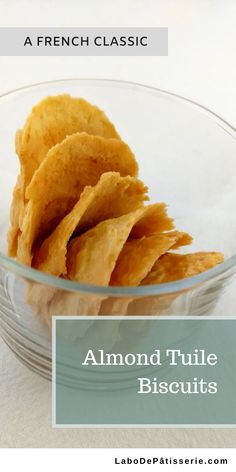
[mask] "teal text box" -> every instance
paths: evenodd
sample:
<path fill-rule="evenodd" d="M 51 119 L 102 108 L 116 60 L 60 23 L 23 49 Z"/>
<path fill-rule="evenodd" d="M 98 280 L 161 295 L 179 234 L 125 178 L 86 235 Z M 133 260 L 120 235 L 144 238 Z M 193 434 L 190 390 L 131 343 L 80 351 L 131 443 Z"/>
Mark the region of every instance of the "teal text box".
<path fill-rule="evenodd" d="M 232 426 L 236 425 L 236 319 L 219 319 L 133 318 L 101 318 L 59 317 L 54 320 L 53 399 L 54 426 L 63 427 L 108 426 L 151 426 Z"/>

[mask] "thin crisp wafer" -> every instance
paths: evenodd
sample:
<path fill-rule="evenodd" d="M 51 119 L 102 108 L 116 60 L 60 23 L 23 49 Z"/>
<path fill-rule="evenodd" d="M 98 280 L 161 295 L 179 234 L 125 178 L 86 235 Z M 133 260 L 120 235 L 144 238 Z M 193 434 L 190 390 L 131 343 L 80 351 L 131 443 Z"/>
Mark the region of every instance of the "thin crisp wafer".
<path fill-rule="evenodd" d="M 97 135 L 106 138 L 120 138 L 113 124 L 111 123 L 102 110 L 83 99 L 79 98 L 74 98 L 67 94 L 52 96 L 45 98 L 33 107 L 32 111 L 27 120 L 20 136 L 18 131 L 17 140 L 17 149 L 22 168 L 24 179 L 24 189 L 29 184 L 35 172 L 51 148 L 65 139 L 65 137 L 78 132 L 85 132 L 91 135 Z"/>
<path fill-rule="evenodd" d="M 15 148 L 20 161 L 21 169 L 13 196 L 11 207 L 11 227 L 8 234 L 8 254 L 14 258 L 17 253 L 17 247 L 19 232 L 19 226 L 21 226 L 21 217 L 25 202 L 25 189 L 30 182 L 34 173 L 47 154 L 50 149 L 69 135 L 79 132 L 85 132 L 92 135 L 97 135 L 106 138 L 120 138 L 114 126 L 109 120 L 102 110 L 83 99 L 71 97 L 70 95 L 64 94 L 62 95 L 47 97 L 34 106 L 22 130 L 17 131 L 15 139 Z"/>
<path fill-rule="evenodd" d="M 52 232 L 62 219 L 73 207 L 77 202 L 83 190 L 86 185 L 95 185 L 104 172 L 117 171 L 123 176 L 131 175 L 136 176 L 138 168 L 134 155 L 126 144 L 120 140 L 114 139 L 106 139 L 96 136 L 91 136 L 85 133 L 77 133 L 67 138 L 49 151 L 47 156 L 35 173 L 26 191 L 26 198 L 30 201 L 26 204 L 21 234 L 18 242 L 17 259 L 30 266 L 32 258 L 33 244 L 40 246 L 44 240 Z"/>
<path fill-rule="evenodd" d="M 191 254 L 183 254 L 167 253 L 161 257 L 154 265 L 152 269 L 145 279 L 140 283 L 143 285 L 167 283 L 170 282 L 193 276 L 210 269 L 224 261 L 224 255 L 218 252 L 199 252 Z"/>
<path fill-rule="evenodd" d="M 63 218 L 51 235 L 45 240 L 40 248 L 36 253 L 33 262 L 34 267 L 42 271 L 58 276 L 66 274 L 66 255 L 68 242 L 75 230 L 83 231 L 94 226 L 105 219 L 117 217 L 129 212 L 137 209 L 142 206 L 147 197 L 146 193 L 147 189 L 141 181 L 133 177 L 127 176 L 122 178 L 119 173 L 109 172 L 102 175 L 97 184 L 93 187 L 89 186 L 84 189 L 79 200 L 73 208 L 71 212 Z"/>
<path fill-rule="evenodd" d="M 85 283 L 90 283 L 96 285 L 108 285 L 113 270 L 119 255 L 132 230 L 136 231 L 145 236 L 145 231 L 149 231 L 149 224 L 152 225 L 152 231 L 160 232 L 160 228 L 170 229 L 173 224 L 172 220 L 167 216 L 166 207 L 163 203 L 159 203 L 150 205 L 120 217 L 104 221 L 79 237 L 72 240 L 68 248 L 67 257 L 67 275 L 70 279 Z"/>
<path fill-rule="evenodd" d="M 149 272 L 154 264 L 160 256 L 166 252 L 178 242 L 181 244 L 181 239 L 183 243 L 187 243 L 188 239 L 186 234 L 176 231 L 172 232 L 149 236 L 138 239 L 129 239 L 124 246 L 120 254 L 113 272 L 111 276 L 110 285 L 125 286 L 137 286 Z"/>

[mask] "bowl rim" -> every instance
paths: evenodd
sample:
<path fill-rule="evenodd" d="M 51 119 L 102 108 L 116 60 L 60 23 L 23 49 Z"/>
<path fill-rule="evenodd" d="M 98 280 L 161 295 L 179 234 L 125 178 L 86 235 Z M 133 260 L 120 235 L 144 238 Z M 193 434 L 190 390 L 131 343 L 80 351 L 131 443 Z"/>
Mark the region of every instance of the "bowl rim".
<path fill-rule="evenodd" d="M 136 298 L 142 296 L 149 296 L 168 294 L 195 288 L 205 282 L 210 281 L 236 267 L 236 253 L 222 263 L 211 269 L 194 276 L 168 283 L 149 285 L 144 285 L 136 287 L 125 286 L 103 286 L 78 283 L 48 274 L 22 264 L 0 252 L 0 262 L 1 266 L 8 270 L 12 271 L 18 275 L 38 283 L 73 292 L 86 293 L 111 297 L 126 297 L 131 296 Z M 101 86 L 115 86 L 136 89 L 142 91 L 151 92 L 156 94 L 169 96 L 172 100 L 183 102 L 200 112 L 204 113 L 226 132 L 236 139 L 236 129 L 223 118 L 213 111 L 195 101 L 178 94 L 155 87 L 137 82 L 104 78 L 75 78 L 77 77 L 44 81 L 23 86 L 6 92 L 0 95 L 0 101 L 5 98 L 34 88 L 50 85 L 62 83 L 74 82 L 94 84 Z"/>

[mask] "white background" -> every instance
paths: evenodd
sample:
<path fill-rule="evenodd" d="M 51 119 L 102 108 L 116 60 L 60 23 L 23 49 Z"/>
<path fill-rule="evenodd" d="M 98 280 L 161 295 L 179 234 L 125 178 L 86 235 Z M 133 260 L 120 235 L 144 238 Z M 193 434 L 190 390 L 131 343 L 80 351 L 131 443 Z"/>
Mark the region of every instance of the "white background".
<path fill-rule="evenodd" d="M 235 104 L 236 88 L 235 40 L 236 0 L 41 0 L 0 0 L 0 26 L 115 26 L 167 26 L 169 30 L 169 56 L 148 58 L 131 57 L 94 57 L 90 58 L 60 57 L 43 58 L 37 57 L 0 58 L 1 75 L 0 80 L 0 92 L 31 83 L 57 78 L 78 77 L 101 77 L 138 81 L 182 94 L 201 103 L 215 111 L 236 126 Z"/>
<path fill-rule="evenodd" d="M 62 57 L 0 57 L 0 93 L 31 83 L 69 77 L 96 77 L 129 80 L 149 84 L 175 92 L 199 102 L 214 111 L 235 126 L 236 72 L 235 46 L 236 40 L 236 0 L 231 0 L 39 0 L 0 0 L 0 26 L 149 26 L 169 26 L 169 56 L 148 58 L 130 57 L 92 57 L 88 58 Z M 16 360 L 5 345 L 0 341 L 0 446 L 38 447 L 236 447 L 236 430 L 205 429 L 198 430 L 51 430 L 51 385 L 29 371 Z M 235 305 L 233 288 L 220 302 L 223 307 L 225 302 Z"/>
<path fill-rule="evenodd" d="M 7 465 L 7 470 L 13 471 L 17 468 L 17 472 L 31 472 L 33 463 L 33 468 L 34 472 L 41 472 L 43 467 L 52 470 L 56 468 L 58 472 L 63 472 L 68 468 L 68 464 L 73 464 L 73 469 L 77 466 L 77 470 L 82 469 L 86 471 L 91 470 L 106 472 L 113 470 L 123 470 L 126 465 L 115 465 L 115 461 L 119 464 L 123 460 L 136 460 L 142 458 L 151 460 L 158 459 L 158 462 L 151 465 L 139 465 L 131 464 L 127 465 L 128 470 L 152 470 L 177 471 L 189 471 L 190 468 L 195 470 L 208 471 L 212 470 L 225 471 L 235 471 L 236 462 L 235 451 L 231 449 L 226 450 L 218 449 L 192 449 L 188 450 L 184 449 L 147 449 L 139 448 L 138 450 L 134 449 L 108 449 L 104 450 L 94 449 L 85 449 L 81 450 L 75 449 L 46 449 L 42 450 L 28 449 L 19 449 L 15 450 L 13 455 L 11 450 L 7 449 L 1 451 L 1 458 Z M 195 458 L 203 460 L 203 464 L 189 466 L 191 460 L 195 461 Z M 180 465 L 170 464 L 175 460 L 179 460 L 190 461 Z M 222 460 L 227 459 L 227 465 L 219 465 Z"/>

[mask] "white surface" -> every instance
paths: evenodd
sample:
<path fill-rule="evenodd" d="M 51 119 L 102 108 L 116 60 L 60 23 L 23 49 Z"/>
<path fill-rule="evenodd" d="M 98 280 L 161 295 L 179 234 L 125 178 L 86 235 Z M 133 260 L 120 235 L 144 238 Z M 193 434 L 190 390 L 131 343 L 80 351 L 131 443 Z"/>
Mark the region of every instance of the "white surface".
<path fill-rule="evenodd" d="M 82 0 L 42 0 L 35 2 L 28 0 L 0 0 L 0 26 L 169 26 L 169 56 L 157 58 L 124 58 L 120 57 L 68 58 L 30 58 L 14 57 L 0 58 L 0 93 L 31 83 L 68 77 L 103 77 L 137 81 L 163 88 L 183 95 L 201 103 L 213 110 L 232 124 L 236 125 L 235 105 L 236 91 L 235 87 L 236 79 L 235 47 L 236 33 L 235 27 L 236 13 L 236 2 L 232 0 L 138 0 L 90 0 L 86 2 Z M 29 371 L 17 361 L 6 346 L 0 340 L 0 373 L 1 377 L 0 400 L 0 446 L 15 447 L 191 447 L 234 447 L 236 443 L 236 430 L 101 430 L 51 430 L 51 385 Z M 221 310 L 227 305 L 227 314 L 234 311 L 234 284 L 221 300 Z"/>
<path fill-rule="evenodd" d="M 201 472 L 212 471 L 212 466 L 217 465 L 222 465 L 218 470 L 223 470 L 224 466 L 230 465 L 230 470 L 235 470 L 236 462 L 236 458 L 234 449 L 223 450 L 221 449 L 175 449 L 148 449 L 142 448 L 137 449 L 123 448 L 118 450 L 113 448 L 111 449 L 82 449 L 47 449 L 43 450 L 31 449 L 15 449 L 14 451 L 7 449 L 1 450 L 1 458 L 3 462 L 7 464 L 8 470 L 17 470 L 19 472 L 31 472 L 32 468 L 32 463 L 34 463 L 34 472 L 41 472 L 46 463 L 49 470 L 56 468 L 57 472 L 63 472 L 67 468 L 69 463 L 77 464 L 77 468 L 84 470 L 101 470 L 104 472 L 109 472 L 117 469 L 117 465 L 124 463 L 128 465 L 129 470 L 148 470 L 153 466 L 158 470 L 159 466 L 161 471 L 165 463 L 164 471 L 171 471 L 176 470 L 178 462 L 182 465 L 178 470 L 188 470 L 190 464 L 192 464 L 191 468 L 195 466 L 195 471 L 199 463 Z M 185 468 L 182 464 L 186 465 Z"/>
<path fill-rule="evenodd" d="M 235 0 L 98 0 L 42 0 L 38 1 L 22 0 L 0 0 L 0 26 L 145 26 L 169 26 L 169 56 L 148 58 L 130 57 L 92 57 L 88 58 L 62 57 L 32 57 L 0 58 L 0 92 L 31 83 L 59 78 L 78 77 L 102 77 L 136 81 L 173 91 L 191 98 L 209 107 L 236 126 L 235 105 L 235 88 L 236 78 L 235 55 L 235 38 L 236 4 Z"/>

